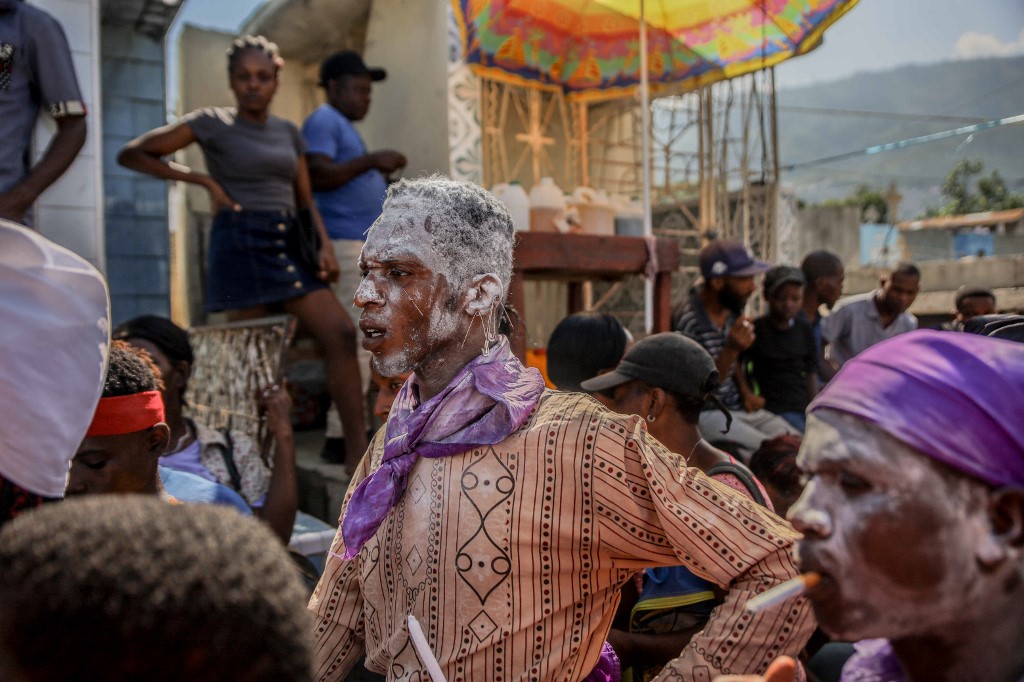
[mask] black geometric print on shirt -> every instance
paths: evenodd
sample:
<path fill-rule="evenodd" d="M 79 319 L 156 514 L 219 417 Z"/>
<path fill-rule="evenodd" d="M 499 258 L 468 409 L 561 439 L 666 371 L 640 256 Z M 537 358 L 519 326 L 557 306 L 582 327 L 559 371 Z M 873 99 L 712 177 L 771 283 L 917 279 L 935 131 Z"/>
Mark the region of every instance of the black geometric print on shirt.
<path fill-rule="evenodd" d="M 486 523 L 488 516 L 506 502 L 516 485 L 511 472 L 499 458 L 493 448 L 489 448 L 463 471 L 461 482 L 462 495 L 471 503 L 476 519 L 468 518 L 462 523 L 476 527 L 471 535 L 459 548 L 455 564 L 459 577 L 474 591 L 483 606 L 491 593 L 511 574 L 511 557 L 488 533 Z"/>

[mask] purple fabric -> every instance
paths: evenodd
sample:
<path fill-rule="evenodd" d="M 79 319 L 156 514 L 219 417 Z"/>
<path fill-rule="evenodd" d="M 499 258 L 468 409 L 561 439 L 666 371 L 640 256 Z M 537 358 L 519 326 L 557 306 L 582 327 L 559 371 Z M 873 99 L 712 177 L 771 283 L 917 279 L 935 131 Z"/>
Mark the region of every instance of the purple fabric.
<path fill-rule="evenodd" d="M 621 678 L 621 665 L 616 653 L 610 644 L 606 641 L 603 645 L 600 657 L 598 663 L 591 673 L 585 678 L 584 682 L 620 682 Z"/>
<path fill-rule="evenodd" d="M 163 455 L 160 459 L 160 464 L 166 467 L 198 476 L 214 483 L 220 483 L 216 476 L 203 465 L 201 459 L 201 445 L 198 439 L 183 449 L 171 454 Z"/>
<path fill-rule="evenodd" d="M 350 500 L 342 522 L 342 532 L 346 549 L 345 558 L 352 558 L 374 533 L 400 498 L 406 488 L 408 475 L 419 457 L 435 458 L 453 455 L 484 445 L 497 444 L 517 429 L 529 418 L 544 389 L 544 380 L 537 369 L 525 367 L 511 351 L 507 339 L 502 335 L 498 344 L 486 355 L 479 355 L 464 367 L 441 392 L 423 403 L 419 403 L 419 384 L 414 374 L 402 387 L 393 405 L 387 422 L 384 452 L 381 465 L 358 485 Z"/>
<path fill-rule="evenodd" d="M 1024 345 L 975 335 L 924 330 L 904 334 L 870 347 L 845 364 L 838 374 L 813 401 L 807 410 L 832 409 L 864 419 L 910 447 L 957 470 L 996 486 L 1024 484 Z"/>
<path fill-rule="evenodd" d="M 850 657 L 844 665 L 841 673 L 840 682 L 906 682 L 907 678 L 888 640 L 882 639 L 870 639 L 860 641 L 854 644 L 855 653 Z"/>

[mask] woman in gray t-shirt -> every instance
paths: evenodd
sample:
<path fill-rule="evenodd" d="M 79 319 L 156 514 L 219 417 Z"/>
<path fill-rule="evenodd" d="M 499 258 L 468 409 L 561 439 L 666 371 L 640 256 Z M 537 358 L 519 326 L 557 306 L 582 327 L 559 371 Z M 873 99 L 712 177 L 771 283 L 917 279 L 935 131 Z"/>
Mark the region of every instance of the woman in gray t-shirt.
<path fill-rule="evenodd" d="M 206 304 L 207 311 L 225 311 L 232 320 L 250 319 L 281 311 L 293 314 L 314 336 L 324 352 L 331 396 L 339 410 L 346 438 L 346 466 L 353 471 L 367 445 L 356 352 L 355 325 L 328 286 L 340 274 L 333 250 L 312 196 L 302 136 L 294 124 L 269 114 L 282 63 L 275 45 L 262 37 L 247 36 L 235 40 L 228 54 L 229 83 L 238 106 L 197 109 L 174 124 L 152 130 L 126 144 L 117 158 L 121 165 L 159 178 L 184 181 L 202 186 L 209 192 L 215 216 L 210 238 Z M 321 242 L 315 263 L 302 259 L 299 213 L 307 211 Z M 202 148 L 210 174 L 199 173 L 164 158 L 195 142 Z"/>

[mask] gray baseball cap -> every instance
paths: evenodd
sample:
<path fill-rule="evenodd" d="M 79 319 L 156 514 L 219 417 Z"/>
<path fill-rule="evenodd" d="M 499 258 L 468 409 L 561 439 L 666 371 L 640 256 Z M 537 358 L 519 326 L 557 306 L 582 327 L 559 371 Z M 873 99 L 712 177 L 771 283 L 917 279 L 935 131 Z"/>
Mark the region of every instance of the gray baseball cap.
<path fill-rule="evenodd" d="M 765 276 L 764 283 L 764 291 L 767 297 L 773 296 L 778 289 L 785 284 L 790 283 L 806 285 L 806 280 L 802 271 L 795 267 L 787 265 L 777 265 L 768 270 Z"/>
<path fill-rule="evenodd" d="M 646 337 L 632 346 L 614 370 L 581 382 L 581 387 L 588 392 L 603 391 L 633 380 L 639 380 L 651 385 L 683 395 L 703 399 L 719 385 L 718 371 L 710 354 L 697 342 L 677 332 L 663 332 Z"/>

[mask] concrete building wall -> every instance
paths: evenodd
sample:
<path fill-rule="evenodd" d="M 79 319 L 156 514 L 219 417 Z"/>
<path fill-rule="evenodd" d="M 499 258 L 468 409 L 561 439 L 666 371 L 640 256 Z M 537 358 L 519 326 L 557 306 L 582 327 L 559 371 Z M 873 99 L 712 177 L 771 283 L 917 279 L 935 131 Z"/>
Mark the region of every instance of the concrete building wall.
<path fill-rule="evenodd" d="M 954 255 L 954 230 L 920 230 L 914 231 L 902 230 L 899 235 L 904 247 L 904 257 L 914 262 L 938 260 L 951 260 Z"/>
<path fill-rule="evenodd" d="M 103 90 L 103 179 L 105 207 L 107 276 L 110 289 L 113 320 L 115 324 L 141 314 L 170 315 L 170 291 L 168 213 L 168 182 L 122 168 L 116 162 L 117 153 L 125 143 L 136 136 L 166 123 L 163 45 L 135 31 L 132 24 L 103 24 L 101 31 L 103 46 L 101 65 Z"/>
<path fill-rule="evenodd" d="M 797 211 L 799 225 L 796 231 L 796 252 L 799 258 L 812 250 L 827 249 L 839 255 L 848 269 L 859 266 L 860 252 L 860 219 L 859 210 L 855 207 L 824 207 L 817 206 L 801 208 Z"/>
<path fill-rule="evenodd" d="M 172 192 L 171 224 L 173 257 L 172 280 L 172 303 L 175 321 L 186 326 L 203 324 L 206 320 L 203 310 L 205 279 L 206 240 L 212 219 L 208 192 L 195 185 L 178 183 Z M 234 38 L 233 34 L 185 25 L 179 36 L 178 97 L 177 117 L 205 106 L 230 106 L 235 104 L 228 85 L 226 52 Z M 195 144 L 178 152 L 175 159 L 191 168 L 205 172 L 205 164 L 201 149 Z"/>
<path fill-rule="evenodd" d="M 375 85 L 370 115 L 358 126 L 368 148 L 394 148 L 405 154 L 410 163 L 403 173 L 408 178 L 431 172 L 449 173 L 447 66 L 447 12 L 445 3 L 419 0 L 375 0 L 371 5 L 364 56 L 367 65 L 386 67 L 389 79 Z"/>
<path fill-rule="evenodd" d="M 996 295 L 999 310 L 1008 312 L 1024 309 L 1024 255 L 976 258 L 970 257 L 953 260 L 936 260 L 916 263 L 922 272 L 921 283 L 922 290 L 910 311 L 919 316 L 945 315 L 954 308 L 955 291 L 962 285 L 990 288 Z M 874 267 L 847 269 L 843 295 L 849 295 L 867 292 L 876 288 L 882 275 L 886 274 L 886 269 Z"/>
<path fill-rule="evenodd" d="M 103 110 L 101 102 L 99 64 L 100 59 L 99 0 L 32 0 L 31 3 L 52 14 L 61 24 L 67 36 L 81 92 L 89 112 L 87 118 L 88 131 L 85 145 L 67 172 L 42 194 L 35 205 L 35 225 L 43 235 L 84 257 L 102 270 L 105 266 L 104 240 L 101 123 Z M 33 156 L 36 161 L 45 150 L 56 130 L 56 125 L 48 115 L 41 115 L 33 136 Z"/>

